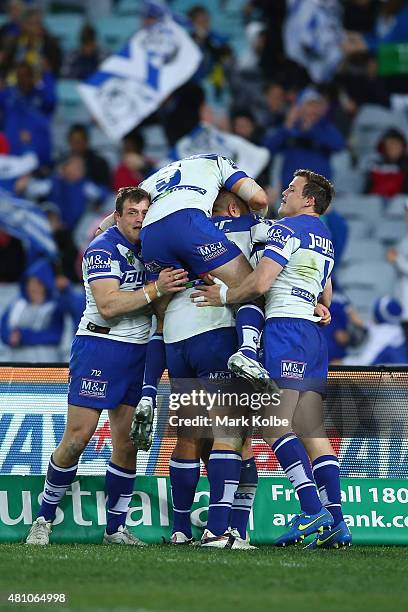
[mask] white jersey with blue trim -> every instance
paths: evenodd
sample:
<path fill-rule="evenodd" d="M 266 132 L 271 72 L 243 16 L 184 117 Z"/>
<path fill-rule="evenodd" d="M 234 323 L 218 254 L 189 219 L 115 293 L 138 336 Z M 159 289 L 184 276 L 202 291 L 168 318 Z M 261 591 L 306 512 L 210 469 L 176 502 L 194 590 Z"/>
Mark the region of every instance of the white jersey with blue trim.
<path fill-rule="evenodd" d="M 309 215 L 301 215 L 293 217 L 288 217 L 275 222 L 268 232 L 268 240 L 262 257 L 269 257 L 281 265 L 283 269 L 265 295 L 265 313 L 266 319 L 273 317 L 281 317 L 300 318 L 315 321 L 321 320 L 314 315 L 314 309 L 334 266 L 334 251 L 330 233 L 325 224 L 317 217 Z"/>
<path fill-rule="evenodd" d="M 150 205 L 143 223 L 143 228 L 175 212 L 186 209 L 201 209 L 209 218 L 212 213 L 212 207 L 220 189 L 224 187 L 229 190 L 239 180 L 247 177 L 246 173 L 238 169 L 232 160 L 215 154 L 209 154 L 190 157 L 172 163 L 164 167 L 138 185 L 150 194 L 152 204 Z"/>
<path fill-rule="evenodd" d="M 121 291 L 134 291 L 143 287 L 146 280 L 146 272 L 138 253 L 139 247 L 126 240 L 117 227 L 113 226 L 91 242 L 84 254 L 82 266 L 84 284 L 86 295 L 86 307 L 78 328 L 77 335 L 95 336 L 117 341 L 141 344 L 148 343 L 151 324 L 151 309 L 147 306 L 128 313 L 107 319 L 103 318 L 98 310 L 90 285 L 95 280 L 113 278 L 119 281 Z M 92 330 L 93 325 L 109 328 L 109 334 L 102 334 Z"/>
<path fill-rule="evenodd" d="M 197 285 L 202 284 L 202 281 L 192 281 L 192 287 L 183 292 L 177 294 L 173 297 L 166 310 L 164 322 L 164 343 L 178 342 L 218 328 L 235 327 L 235 321 L 232 309 L 228 306 L 213 308 L 199 308 L 191 302 L 190 296 L 197 289 Z M 255 232 L 259 239 L 263 237 L 263 243 L 267 238 L 267 234 L 271 222 L 259 218 L 253 215 L 244 215 L 238 218 L 217 216 L 212 218 L 215 225 L 226 234 L 229 240 L 237 245 L 249 261 L 253 244 L 252 239 Z"/>

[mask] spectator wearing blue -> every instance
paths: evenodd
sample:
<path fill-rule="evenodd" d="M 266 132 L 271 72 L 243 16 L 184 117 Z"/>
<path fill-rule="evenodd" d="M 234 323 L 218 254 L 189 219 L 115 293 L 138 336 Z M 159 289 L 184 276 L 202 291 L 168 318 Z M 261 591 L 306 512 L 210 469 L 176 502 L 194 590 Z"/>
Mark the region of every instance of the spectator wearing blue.
<path fill-rule="evenodd" d="M 215 87 L 219 89 L 225 85 L 225 78 L 223 64 L 233 53 L 227 42 L 227 38 L 215 32 L 211 28 L 211 22 L 210 15 L 206 7 L 201 5 L 194 5 L 188 12 L 188 16 L 191 22 L 190 33 L 192 38 L 199 47 L 203 55 L 203 58 L 195 78 L 199 81 L 208 77 Z"/>
<path fill-rule="evenodd" d="M 0 27 L 0 45 L 2 50 L 8 45 L 9 41 L 17 38 L 21 32 L 21 25 L 24 12 L 24 2 L 21 0 L 10 0 L 7 5 L 8 20 Z"/>
<path fill-rule="evenodd" d="M 0 110 L 3 120 L 3 130 L 10 145 L 10 152 L 14 155 L 22 155 L 28 152 L 36 153 L 41 166 L 49 166 L 51 162 L 51 138 L 50 117 L 55 107 L 56 102 L 55 83 L 51 74 L 44 73 L 42 81 L 36 82 L 33 68 L 28 64 L 24 62 L 17 65 L 16 74 L 17 81 L 16 85 L 3 88 L 0 92 Z"/>
<path fill-rule="evenodd" d="M 354 355 L 350 355 L 343 359 L 343 364 L 350 365 L 365 365 L 369 366 L 385 364 L 389 365 L 402 364 L 408 364 L 408 354 L 405 340 L 405 336 L 401 324 L 402 307 L 398 300 L 389 296 L 383 296 L 374 303 L 374 323 L 369 326 L 367 340 L 359 353 Z"/>
<path fill-rule="evenodd" d="M 96 29 L 90 24 L 86 23 L 81 29 L 79 39 L 79 48 L 75 50 L 66 58 L 65 65 L 62 72 L 64 77 L 73 79 L 84 80 L 90 76 L 98 69 L 99 65 L 106 57 L 107 53 L 101 49 L 98 43 Z"/>
<path fill-rule="evenodd" d="M 64 325 L 64 316 L 66 312 L 71 314 L 76 312 L 75 305 L 75 296 L 71 294 L 71 288 L 66 284 L 63 297 L 55 288 L 55 278 L 50 262 L 45 259 L 39 259 L 26 270 L 21 285 L 21 295 L 7 307 L 1 319 L 1 337 L 4 344 L 10 347 L 10 353 L 9 360 L 17 362 L 55 362 L 60 360 L 60 346 Z"/>
<path fill-rule="evenodd" d="M 42 180 L 32 179 L 28 185 L 24 196 L 30 199 L 46 200 L 55 204 L 60 211 L 62 226 L 69 230 L 73 230 L 83 213 L 85 213 L 88 205 L 92 203 L 98 206 L 111 192 L 106 187 L 96 184 L 89 180 L 85 173 L 85 163 L 83 157 L 72 153 L 61 163 L 56 173 L 48 179 Z"/>
<path fill-rule="evenodd" d="M 268 148 L 272 154 L 283 153 L 283 160 L 281 180 L 283 185 L 289 184 L 295 171 L 299 168 L 307 168 L 328 178 L 332 179 L 332 170 L 330 159 L 332 154 L 342 150 L 345 145 L 343 137 L 338 129 L 327 119 L 328 104 L 324 96 L 310 86 L 300 93 L 296 103 L 288 112 L 284 126 L 267 133 L 262 144 Z"/>
<path fill-rule="evenodd" d="M 407 0 L 387 0 L 383 2 L 376 20 L 374 29 L 369 33 L 364 35 L 355 31 L 347 31 L 343 45 L 344 50 L 346 54 L 351 54 L 363 51 L 368 51 L 376 52 L 381 43 L 403 43 L 408 41 L 408 4 Z"/>

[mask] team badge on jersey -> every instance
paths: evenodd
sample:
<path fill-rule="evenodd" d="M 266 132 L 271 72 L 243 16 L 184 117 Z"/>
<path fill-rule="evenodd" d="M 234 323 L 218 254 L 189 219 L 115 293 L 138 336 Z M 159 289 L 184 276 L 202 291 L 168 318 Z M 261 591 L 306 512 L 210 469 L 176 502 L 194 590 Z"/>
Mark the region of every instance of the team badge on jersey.
<path fill-rule="evenodd" d="M 125 257 L 128 263 L 133 266 L 135 264 L 136 260 L 134 253 L 130 250 L 128 250 L 125 255 Z"/>
<path fill-rule="evenodd" d="M 307 364 L 306 362 L 295 361 L 291 360 L 281 360 L 281 377 L 286 378 L 304 379 L 305 372 Z"/>

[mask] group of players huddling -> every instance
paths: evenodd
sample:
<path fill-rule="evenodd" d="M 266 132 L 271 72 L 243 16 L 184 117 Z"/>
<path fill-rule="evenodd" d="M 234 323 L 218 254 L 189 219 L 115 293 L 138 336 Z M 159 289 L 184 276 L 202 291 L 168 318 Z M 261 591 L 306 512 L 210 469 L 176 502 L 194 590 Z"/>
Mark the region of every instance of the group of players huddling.
<path fill-rule="evenodd" d="M 107 521 L 103 544 L 144 545 L 126 528 L 126 517 L 133 491 L 137 450 L 150 448 L 158 382 L 166 366 L 174 389 L 180 380 L 228 380 L 231 385 L 240 378 L 271 394 L 280 387 L 278 414 L 284 424 L 262 432 L 298 495 L 300 510 L 275 543 L 280 546 L 297 543 L 310 534 L 316 535 L 307 548 L 337 548 L 351 543 L 351 535 L 342 515 L 338 460 L 322 426 L 322 404 L 328 372 L 327 348 L 320 326 L 330 322 L 331 275 L 335 256 L 328 229 L 320 219 L 329 206 L 335 191 L 329 180 L 309 170 L 298 170 L 283 196 L 279 211 L 280 221 L 263 220 L 268 204 L 265 191 L 230 160 L 215 154 L 203 154 L 171 163 L 145 180 L 139 187 L 127 187 L 118 192 L 115 212 L 102 222 L 99 235 L 89 244 L 82 261 L 87 304 L 72 345 L 66 430 L 50 459 L 40 509 L 26 540 L 28 544 L 48 544 L 58 505 L 76 475 L 79 458 L 95 431 L 101 411 L 108 408 L 113 452 L 106 471 Z M 200 458 L 205 460 L 210 488 L 208 521 L 199 544 L 203 547 L 250 549 L 247 526 L 257 487 L 258 478 L 249 431 L 227 436 L 221 428 L 213 428 L 211 441 L 199 434 L 179 435 L 170 462 L 173 511 L 172 545 L 192 544 L 190 514 L 200 473 Z M 153 312 L 156 320 L 156 331 L 151 334 Z"/>

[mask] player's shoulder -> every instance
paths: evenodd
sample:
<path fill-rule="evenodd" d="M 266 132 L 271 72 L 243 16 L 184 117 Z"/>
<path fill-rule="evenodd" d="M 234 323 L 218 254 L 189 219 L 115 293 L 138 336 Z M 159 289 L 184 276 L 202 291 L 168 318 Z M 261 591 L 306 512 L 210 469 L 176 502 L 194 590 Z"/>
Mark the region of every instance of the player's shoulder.
<path fill-rule="evenodd" d="M 239 217 L 221 216 L 216 216 L 211 218 L 214 224 L 226 233 L 235 232 L 248 232 L 255 226 L 260 222 L 255 216 L 251 214 L 243 215 Z"/>
<path fill-rule="evenodd" d="M 85 251 L 85 255 L 93 251 L 100 251 L 109 254 L 111 258 L 119 258 L 122 250 L 133 250 L 130 244 L 122 235 L 116 226 L 112 226 L 104 232 L 93 239 Z"/>
<path fill-rule="evenodd" d="M 320 218 L 313 215 L 299 215 L 291 217 L 285 217 L 273 223 L 275 228 L 283 228 L 299 238 L 310 233 L 318 234 L 324 237 L 330 237 L 330 231 L 325 223 Z"/>
<path fill-rule="evenodd" d="M 114 237 L 116 233 L 114 227 L 112 227 L 107 230 L 93 239 L 88 246 L 85 253 L 95 250 L 106 250 L 112 253 L 115 248 L 115 242 Z"/>

